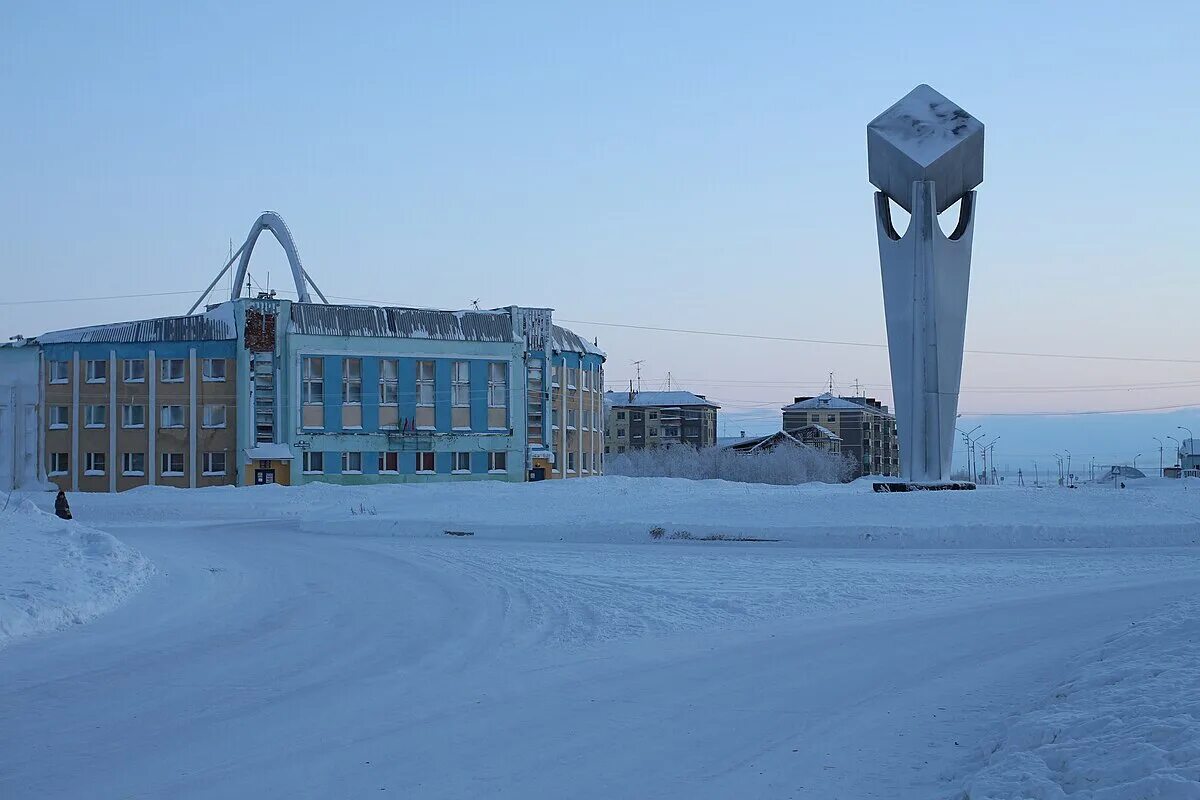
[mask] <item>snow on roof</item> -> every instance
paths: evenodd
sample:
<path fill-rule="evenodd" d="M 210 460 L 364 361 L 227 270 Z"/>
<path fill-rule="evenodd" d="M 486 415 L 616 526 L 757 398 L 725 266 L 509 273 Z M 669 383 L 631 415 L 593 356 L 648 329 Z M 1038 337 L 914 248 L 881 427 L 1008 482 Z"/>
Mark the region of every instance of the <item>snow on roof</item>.
<path fill-rule="evenodd" d="M 54 331 L 38 337 L 39 344 L 80 343 L 142 343 L 235 340 L 236 336 L 232 303 L 227 302 L 213 307 L 202 314 L 132 321 Z"/>
<path fill-rule="evenodd" d="M 874 405 L 866 398 L 840 397 L 827 392 L 821 395 L 793 403 L 783 407 L 782 411 L 829 410 L 864 410 L 886 416 L 894 416 L 885 408 Z"/>
<path fill-rule="evenodd" d="M 685 391 L 649 391 L 635 392 L 631 401 L 627 391 L 608 391 L 605 395 L 605 401 L 606 405 L 622 407 L 702 406 L 720 409 L 719 405 L 691 392 Z"/>
<path fill-rule="evenodd" d="M 289 446 L 281 443 L 264 443 L 245 450 L 245 454 L 248 461 L 269 460 L 292 460 L 293 456 Z"/>
<path fill-rule="evenodd" d="M 827 428 L 817 424 L 809 424 L 795 430 L 794 433 L 798 433 L 805 430 L 812 429 L 816 431 L 821 436 L 832 440 L 841 441 L 841 437 Z"/>
<path fill-rule="evenodd" d="M 452 311 L 397 307 L 336 305 L 292 303 L 289 332 L 306 335 L 380 337 L 493 342 L 511 342 L 515 339 L 510 315 L 507 310 L 487 311 L 476 310 Z"/>
<path fill-rule="evenodd" d="M 553 325 L 553 349 L 558 352 L 571 352 L 604 356 L 605 352 L 579 335 L 568 329 L 555 325 Z"/>

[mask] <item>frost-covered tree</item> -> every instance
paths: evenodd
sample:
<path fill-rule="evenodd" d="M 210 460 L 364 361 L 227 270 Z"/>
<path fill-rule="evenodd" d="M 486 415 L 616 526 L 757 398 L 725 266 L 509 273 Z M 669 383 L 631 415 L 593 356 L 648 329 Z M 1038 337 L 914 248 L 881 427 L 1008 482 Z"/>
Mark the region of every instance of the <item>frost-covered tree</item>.
<path fill-rule="evenodd" d="M 815 481 L 834 483 L 850 480 L 854 473 L 854 463 L 843 456 L 808 446 L 783 443 L 771 449 L 745 453 L 712 446 L 698 451 L 685 445 L 676 445 L 631 451 L 627 453 L 609 456 L 605 463 L 607 474 L 635 477 L 670 477 L 694 479 L 720 479 L 738 482 L 790 485 Z"/>

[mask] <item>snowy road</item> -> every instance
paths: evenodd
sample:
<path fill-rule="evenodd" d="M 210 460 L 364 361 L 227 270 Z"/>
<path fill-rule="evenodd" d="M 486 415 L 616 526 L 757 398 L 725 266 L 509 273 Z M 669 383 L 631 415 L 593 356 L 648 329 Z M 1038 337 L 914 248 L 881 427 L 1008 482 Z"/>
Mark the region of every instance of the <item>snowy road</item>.
<path fill-rule="evenodd" d="M 108 529 L 149 556 L 160 572 L 138 596 L 112 614 L 82 628 L 13 645 L 0 653 L 0 798 L 434 797 L 926 798 L 952 795 L 984 731 L 1060 675 L 1065 660 L 1175 599 L 1196 593 L 1198 556 L 1187 550 L 841 552 L 726 544 L 591 545 L 317 535 L 284 522 L 197 527 Z"/>

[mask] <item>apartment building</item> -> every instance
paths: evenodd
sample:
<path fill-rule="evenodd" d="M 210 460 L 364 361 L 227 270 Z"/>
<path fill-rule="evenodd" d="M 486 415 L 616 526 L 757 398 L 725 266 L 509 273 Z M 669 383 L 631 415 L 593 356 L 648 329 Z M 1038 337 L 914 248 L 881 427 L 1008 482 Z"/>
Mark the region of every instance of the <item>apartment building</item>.
<path fill-rule="evenodd" d="M 256 385 L 243 402 L 257 421 L 256 441 L 248 444 L 250 459 L 280 474 L 285 470 L 275 456 L 291 454 L 289 480 L 355 483 L 485 479 L 518 481 L 591 476 L 602 473 L 600 417 L 602 402 L 604 352 L 568 330 L 553 325 L 551 309 L 512 307 L 494 310 L 455 311 L 306 304 L 271 299 L 252 306 L 246 325 L 252 328 L 263 318 L 285 319 L 285 326 L 274 322 L 280 361 L 259 369 L 252 347 L 248 348 L 247 375 L 270 374 L 278 365 L 287 398 L 278 406 Z M 266 423 L 278 414 L 282 424 Z"/>
<path fill-rule="evenodd" d="M 53 332 L 38 338 L 44 429 L 42 446 L 46 475 L 51 482 L 69 491 L 118 491 L 144 485 L 191 487 L 227 484 L 235 481 L 236 389 L 232 380 L 237 344 L 230 307 L 205 315 L 139 321 Z"/>
<path fill-rule="evenodd" d="M 811 426 L 818 426 L 828 433 L 821 433 L 821 439 L 831 434 L 840 440 L 840 451 L 858 465 L 861 474 L 868 474 L 893 476 L 899 474 L 899 452 L 895 418 L 882 403 L 872 398 L 836 396 L 829 392 L 815 397 L 797 397 L 793 403 L 783 408 L 783 430 L 803 440 L 810 435 Z"/>
<path fill-rule="evenodd" d="M 621 454 L 628 450 L 676 444 L 685 444 L 698 449 L 716 444 L 717 414 L 720 406 L 708 400 L 704 396 L 685 391 L 631 391 L 627 392 L 608 392 L 605 396 L 606 420 L 605 453 Z"/>
<path fill-rule="evenodd" d="M 513 307 L 491 310 L 454 311 L 299 303 L 260 295 L 211 306 L 204 314 L 105 325 L 48 333 L 29 349 L 31 385 L 37 388 L 35 438 L 20 446 L 26 460 L 44 465 L 49 480 L 70 491 L 114 491 L 154 484 L 183 487 L 324 481 L 344 484 L 477 479 L 518 481 L 592 476 L 603 473 L 603 351 L 553 322 L 551 309 Z M 0 404 L 0 423 L 12 414 Z"/>

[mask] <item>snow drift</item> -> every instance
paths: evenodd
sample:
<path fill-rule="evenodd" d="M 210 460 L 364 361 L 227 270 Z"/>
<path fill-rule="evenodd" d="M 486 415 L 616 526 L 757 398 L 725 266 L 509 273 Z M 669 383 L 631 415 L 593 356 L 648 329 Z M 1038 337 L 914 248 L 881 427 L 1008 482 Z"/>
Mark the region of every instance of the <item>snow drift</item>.
<path fill-rule="evenodd" d="M 1200 489 L 1177 481 L 1149 482 L 1128 489 L 983 487 L 973 492 L 872 493 L 869 478 L 851 484 L 776 486 L 721 481 L 607 476 L 587 479 L 523 484 L 477 482 L 345 487 L 316 483 L 295 487 L 219 487 L 200 489 L 145 487 L 117 495 L 76 495 L 71 500 L 78 517 L 103 527 L 106 523 L 159 525 L 204 520 L 299 520 L 310 532 L 416 537 L 443 536 L 446 530 L 473 532 L 477 536 L 529 541 L 650 543 L 649 530 L 686 531 L 695 536 L 754 537 L 781 540 L 775 546 L 854 548 L 968 548 L 1190 546 L 1200 542 Z M 673 546 L 668 538 L 656 546 Z"/>
<path fill-rule="evenodd" d="M 73 521 L 65 521 L 40 510 L 27 500 L 0 516 L 0 648 L 21 637 L 85 622 L 115 607 L 142 586 L 153 568 L 143 555 L 108 534 Z"/>
<path fill-rule="evenodd" d="M 986 766 L 966 782 L 962 800 L 1142 800 L 1148 798 L 1194 798 L 1200 795 L 1200 600 L 1181 601 L 1136 624 L 1078 660 L 1071 675 L 1033 708 L 1008 719 L 1000 737 L 984 744 Z"/>

